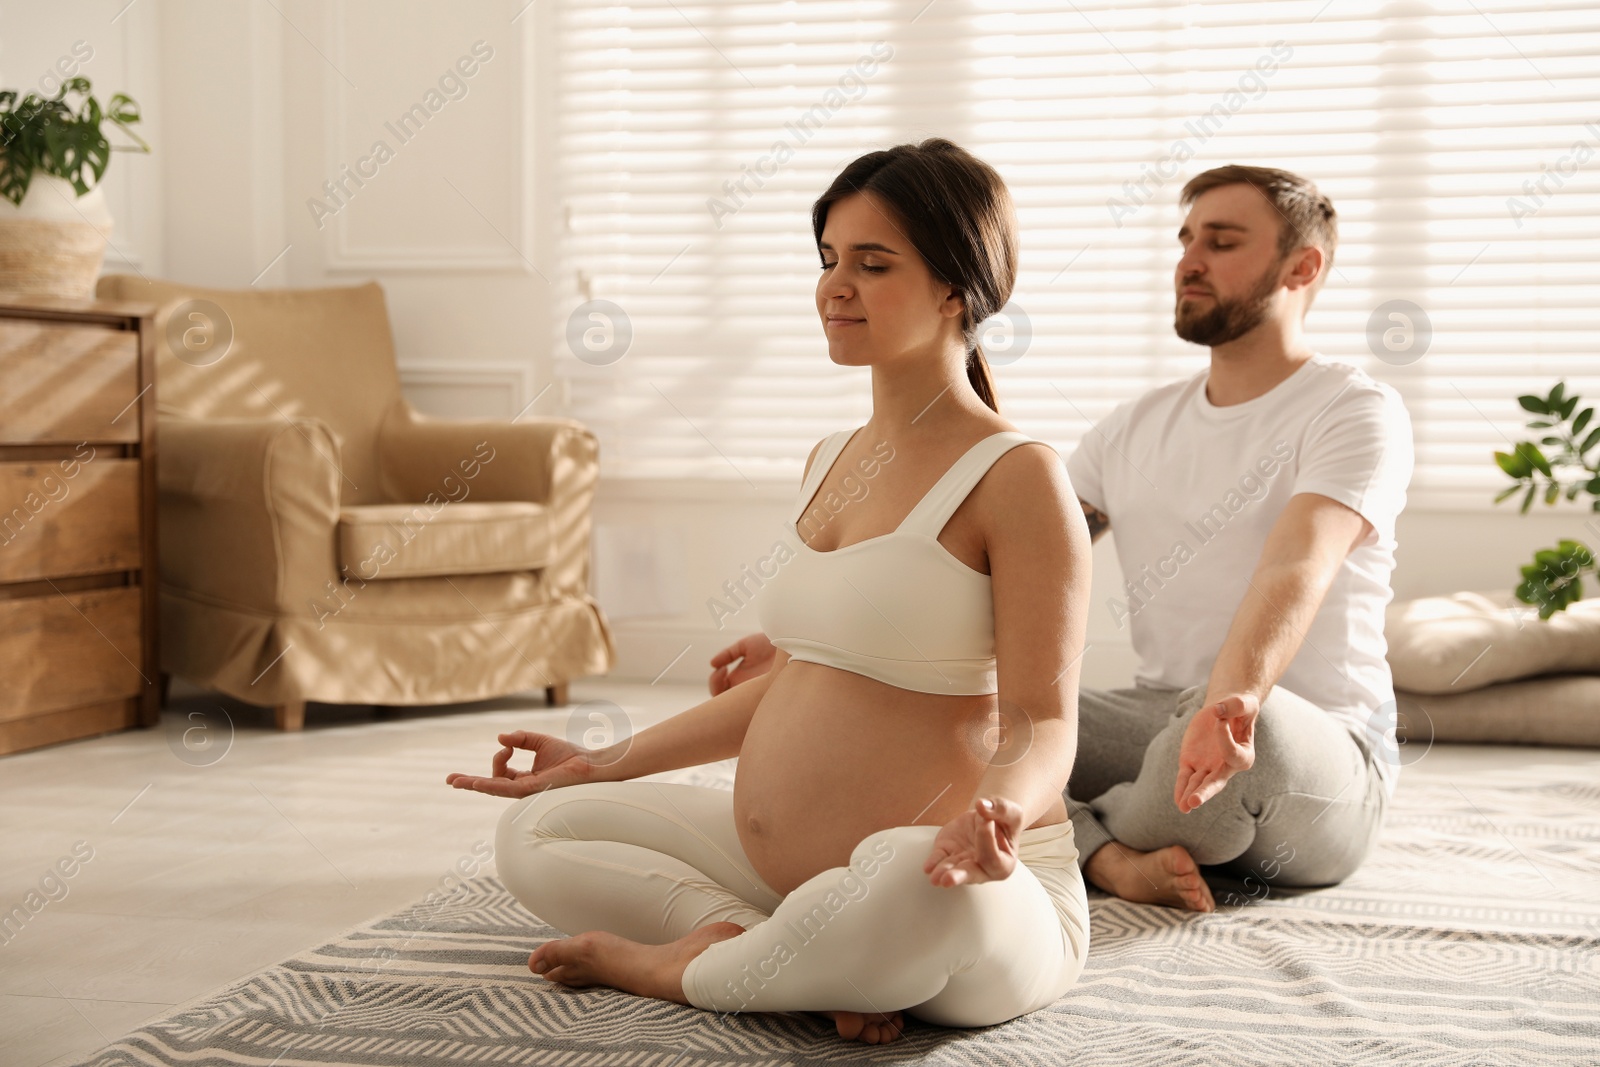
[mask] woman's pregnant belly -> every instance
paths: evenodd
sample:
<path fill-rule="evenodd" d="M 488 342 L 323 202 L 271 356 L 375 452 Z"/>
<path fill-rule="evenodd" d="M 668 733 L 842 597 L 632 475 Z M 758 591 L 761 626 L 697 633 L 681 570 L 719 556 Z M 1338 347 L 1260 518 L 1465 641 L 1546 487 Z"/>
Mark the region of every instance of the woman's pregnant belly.
<path fill-rule="evenodd" d="M 942 825 L 969 808 L 993 754 L 996 735 L 996 696 L 948 696 L 908 691 L 857 674 L 803 661 L 790 661 L 781 666 L 752 718 L 740 751 L 734 787 L 734 811 L 741 842 L 751 863 L 773 889 L 785 895 L 822 870 L 847 864 L 853 847 L 868 834 L 888 827 L 913 824 Z M 1065 820 L 1065 806 L 1060 805 L 1036 821 L 1041 825 Z"/>

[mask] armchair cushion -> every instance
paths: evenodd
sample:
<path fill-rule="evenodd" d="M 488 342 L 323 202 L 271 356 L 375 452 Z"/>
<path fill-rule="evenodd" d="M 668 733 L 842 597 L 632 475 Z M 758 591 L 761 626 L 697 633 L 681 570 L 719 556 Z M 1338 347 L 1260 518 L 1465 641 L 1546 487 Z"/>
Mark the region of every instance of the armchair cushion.
<path fill-rule="evenodd" d="M 532 502 L 543 506 L 553 547 L 541 577 L 550 597 L 588 597 L 590 508 L 599 477 L 598 440 L 580 421 L 558 417 L 531 417 L 510 421 L 473 420 L 445 421 L 428 418 L 400 405 L 384 421 L 378 438 L 380 487 L 386 500 L 471 500 L 479 502 Z"/>
<path fill-rule="evenodd" d="M 548 563 L 552 550 L 552 529 L 545 506 L 529 502 L 457 502 L 436 498 L 432 503 L 349 506 L 341 510 L 338 531 L 340 565 L 365 580 L 457 575 L 539 569 Z"/>

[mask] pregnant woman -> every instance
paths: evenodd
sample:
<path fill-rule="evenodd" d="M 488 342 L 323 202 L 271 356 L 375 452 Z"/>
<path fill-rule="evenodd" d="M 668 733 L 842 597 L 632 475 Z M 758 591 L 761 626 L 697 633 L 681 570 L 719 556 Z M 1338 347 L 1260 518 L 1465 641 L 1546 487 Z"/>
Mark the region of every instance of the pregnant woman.
<path fill-rule="evenodd" d="M 778 649 L 772 669 L 606 749 L 584 750 L 550 734 L 504 733 L 491 776 L 449 775 L 453 786 L 517 799 L 499 821 L 496 856 L 501 880 L 532 913 L 572 936 L 539 946 L 528 963 L 535 973 L 568 986 L 601 985 L 715 1011 L 812 1011 L 832 1017 L 841 1036 L 876 1043 L 898 1037 L 906 1014 L 945 1027 L 997 1024 L 1055 1002 L 1078 977 L 1089 945 L 1088 909 L 1062 793 L 1075 759 L 1078 668 L 1086 624 L 1090 545 L 1087 526 L 1058 454 L 999 417 L 977 327 L 1006 303 L 1016 279 L 1017 231 L 1008 189 L 989 166 L 943 138 L 866 154 L 849 165 L 812 208 L 821 268 L 815 302 L 834 363 L 871 368 L 873 411 L 866 425 L 832 434 L 813 449 L 791 517 L 798 543 L 756 595 L 760 623 Z M 633 780 L 641 776 L 738 756 L 734 790 Z M 514 748 L 534 752 L 532 771 L 510 769 Z"/>

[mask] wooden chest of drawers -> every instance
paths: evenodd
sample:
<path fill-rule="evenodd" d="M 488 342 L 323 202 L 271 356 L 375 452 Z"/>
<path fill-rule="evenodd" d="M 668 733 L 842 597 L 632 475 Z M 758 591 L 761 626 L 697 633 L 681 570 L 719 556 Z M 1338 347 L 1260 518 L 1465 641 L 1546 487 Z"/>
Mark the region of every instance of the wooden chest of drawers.
<path fill-rule="evenodd" d="M 0 295 L 0 754 L 160 721 L 160 694 L 156 637 L 155 417 L 153 312 L 149 305 Z"/>

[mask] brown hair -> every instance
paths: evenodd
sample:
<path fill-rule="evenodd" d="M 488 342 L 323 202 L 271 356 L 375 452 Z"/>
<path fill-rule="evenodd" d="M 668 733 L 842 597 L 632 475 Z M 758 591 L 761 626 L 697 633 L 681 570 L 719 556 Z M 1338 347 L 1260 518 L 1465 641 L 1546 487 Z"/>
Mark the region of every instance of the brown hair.
<path fill-rule="evenodd" d="M 1337 216 L 1331 201 L 1319 191 L 1313 182 L 1293 173 L 1275 168 L 1231 164 L 1205 171 L 1189 180 L 1180 193 L 1180 205 L 1187 207 L 1206 192 L 1219 187 L 1236 184 L 1246 184 L 1256 189 L 1275 207 L 1283 221 L 1279 234 L 1278 249 L 1280 260 L 1300 247 L 1315 246 L 1323 250 L 1326 262 L 1313 290 L 1320 288 L 1332 264 L 1337 241 Z"/>
<path fill-rule="evenodd" d="M 939 281 L 957 288 L 964 300 L 963 332 L 967 351 L 966 367 L 970 385 L 987 406 L 998 412 L 992 375 L 977 337 L 978 326 L 1002 309 L 1011 296 L 1017 274 L 1018 236 L 1012 200 L 1004 182 L 993 168 L 946 138 L 929 138 L 918 144 L 903 144 L 864 155 L 849 163 L 812 207 L 812 219 L 818 250 L 830 205 L 854 193 L 871 191 L 894 215 L 896 224 Z"/>

